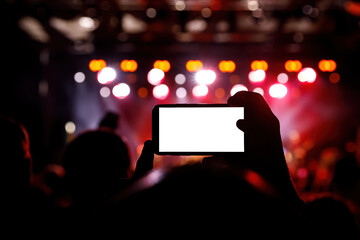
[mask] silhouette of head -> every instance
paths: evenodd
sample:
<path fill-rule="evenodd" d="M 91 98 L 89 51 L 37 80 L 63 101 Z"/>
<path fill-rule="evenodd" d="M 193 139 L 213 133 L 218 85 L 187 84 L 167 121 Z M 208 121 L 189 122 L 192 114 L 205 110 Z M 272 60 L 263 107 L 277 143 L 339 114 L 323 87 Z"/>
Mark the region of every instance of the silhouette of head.
<path fill-rule="evenodd" d="M 28 134 L 24 126 L 15 120 L 8 117 L 0 117 L 0 143 L 1 165 L 1 175 L 5 176 L 6 182 L 2 182 L 7 186 L 3 186 L 6 188 L 8 187 L 10 191 L 19 192 L 23 191 L 28 189 L 30 184 L 31 170 L 31 159 L 29 139 Z"/>
<path fill-rule="evenodd" d="M 121 178 L 127 178 L 127 173 L 130 163 L 127 147 L 119 136 L 108 131 L 97 130 L 95 131 L 89 131 L 80 135 L 73 141 L 69 143 L 64 153 L 63 164 L 66 172 L 65 179 L 68 185 L 70 193 L 74 196 L 74 204 L 77 200 L 89 202 L 94 202 L 102 201 L 105 196 L 113 191 Z"/>
<path fill-rule="evenodd" d="M 101 120 L 99 124 L 99 127 L 102 128 L 102 127 L 107 128 L 112 130 L 116 130 L 118 127 L 119 115 L 113 112 L 107 112 L 103 118 Z"/>

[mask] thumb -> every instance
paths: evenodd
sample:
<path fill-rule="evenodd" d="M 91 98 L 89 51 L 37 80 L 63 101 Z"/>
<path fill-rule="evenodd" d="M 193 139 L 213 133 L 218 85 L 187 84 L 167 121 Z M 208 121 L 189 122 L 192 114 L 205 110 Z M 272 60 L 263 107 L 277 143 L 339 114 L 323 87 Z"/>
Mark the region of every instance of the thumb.
<path fill-rule="evenodd" d="M 248 128 L 248 124 L 247 121 L 243 119 L 239 119 L 236 123 L 237 128 L 244 132 L 245 133 L 246 133 Z"/>

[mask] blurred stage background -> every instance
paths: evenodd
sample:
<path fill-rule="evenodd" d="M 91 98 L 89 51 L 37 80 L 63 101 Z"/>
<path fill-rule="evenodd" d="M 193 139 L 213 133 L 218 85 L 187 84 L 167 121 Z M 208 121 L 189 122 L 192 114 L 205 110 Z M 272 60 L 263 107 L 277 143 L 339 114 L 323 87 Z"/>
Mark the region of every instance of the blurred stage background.
<path fill-rule="evenodd" d="M 345 156 L 359 154 L 360 134 L 359 126 L 360 114 L 360 31 L 360 1 L 334 0 L 184 0 L 67 0 L 3 0 L 0 5 L 1 47 L 1 114 L 8 114 L 23 123 L 29 131 L 35 171 L 40 171 L 46 164 L 58 162 L 64 145 L 75 136 L 85 130 L 96 128 L 103 115 L 109 110 L 121 114 L 119 134 L 128 140 L 134 164 L 143 142 L 151 137 L 151 111 L 153 106 L 159 103 L 224 103 L 232 93 L 242 89 L 261 92 L 281 122 L 281 129 L 287 161 L 298 188 L 305 191 L 321 191 L 327 189 L 331 181 L 336 162 Z M 154 165 L 179 164 L 194 159 L 187 157 L 177 160 L 157 157 Z"/>

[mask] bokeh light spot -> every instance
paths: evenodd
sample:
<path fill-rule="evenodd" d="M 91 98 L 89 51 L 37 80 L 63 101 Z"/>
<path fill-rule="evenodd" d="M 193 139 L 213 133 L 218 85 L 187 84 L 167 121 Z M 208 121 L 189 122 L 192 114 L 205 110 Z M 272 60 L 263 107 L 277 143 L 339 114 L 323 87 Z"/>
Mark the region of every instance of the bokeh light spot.
<path fill-rule="evenodd" d="M 123 99 L 127 97 L 130 93 L 130 87 L 125 83 L 119 83 L 121 84 L 118 84 L 113 88 L 112 92 L 115 97 L 119 99 Z"/>

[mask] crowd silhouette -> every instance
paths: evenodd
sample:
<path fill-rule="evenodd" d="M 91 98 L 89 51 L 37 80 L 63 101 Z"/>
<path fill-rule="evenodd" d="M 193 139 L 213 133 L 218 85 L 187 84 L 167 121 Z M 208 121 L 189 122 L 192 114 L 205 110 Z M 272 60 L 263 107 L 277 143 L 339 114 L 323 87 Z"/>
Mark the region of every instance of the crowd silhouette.
<path fill-rule="evenodd" d="M 252 239 L 261 239 L 273 237 L 277 239 L 359 239 L 358 207 L 355 202 L 351 208 L 341 197 L 311 195 L 308 199 L 300 198 L 294 186 L 285 160 L 280 133 L 280 123 L 260 94 L 249 92 L 239 92 L 228 99 L 228 105 L 245 107 L 245 119 L 237 121 L 237 127 L 245 133 L 245 153 L 223 154 L 204 158 L 201 163 L 193 163 L 175 167 L 162 167 L 153 169 L 154 153 L 153 145 L 151 139 L 145 142 L 134 172 L 130 171 L 130 159 L 128 147 L 121 137 L 116 134 L 119 118 L 115 113 L 108 113 L 100 123 L 98 129 L 81 133 L 65 147 L 61 164 L 48 164 L 37 177 L 31 177 L 31 158 L 28 135 L 25 128 L 19 123 L 8 117 L 0 117 L 0 140 L 2 163 L 3 215 L 8 230 L 14 236 L 34 236 L 51 238 L 76 237 L 121 237 L 128 235 L 134 237 L 165 237 L 169 238 L 184 237 L 210 237 Z M 355 190 L 359 183 L 359 169 L 354 158 L 339 161 L 335 172 L 332 187 L 336 193 L 344 198 L 360 194 Z"/>

